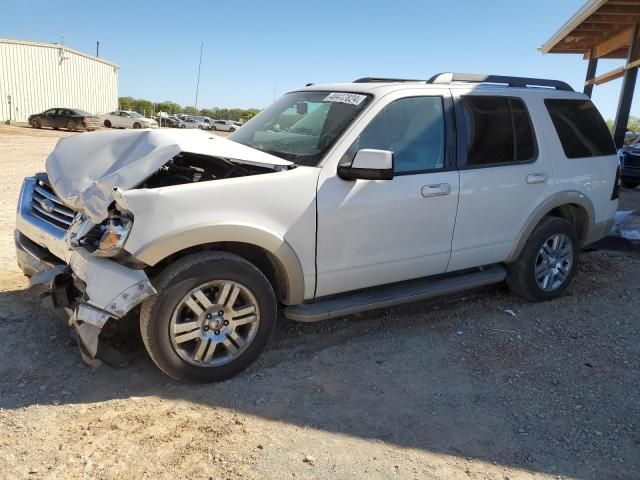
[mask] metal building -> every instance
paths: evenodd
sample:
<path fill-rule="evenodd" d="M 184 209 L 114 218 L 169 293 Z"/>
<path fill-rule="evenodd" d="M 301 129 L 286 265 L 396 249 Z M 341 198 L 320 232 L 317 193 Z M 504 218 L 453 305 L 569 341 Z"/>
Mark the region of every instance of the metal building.
<path fill-rule="evenodd" d="M 117 78 L 119 66 L 103 59 L 74 50 L 61 45 L 17 40 L 0 39 L 0 121 L 26 122 L 29 115 L 42 112 L 52 107 L 63 107 L 78 108 L 94 114 L 104 113 L 118 108 Z"/>

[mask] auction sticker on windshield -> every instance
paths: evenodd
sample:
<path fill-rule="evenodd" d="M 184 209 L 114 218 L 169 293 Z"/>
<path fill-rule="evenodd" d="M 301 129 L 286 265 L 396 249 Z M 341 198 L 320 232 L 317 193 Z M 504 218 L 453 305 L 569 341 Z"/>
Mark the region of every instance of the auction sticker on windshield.
<path fill-rule="evenodd" d="M 323 101 L 328 102 L 333 102 L 344 103 L 352 105 L 358 105 L 367 98 L 366 95 L 355 94 L 353 93 L 333 92 L 326 96 Z"/>

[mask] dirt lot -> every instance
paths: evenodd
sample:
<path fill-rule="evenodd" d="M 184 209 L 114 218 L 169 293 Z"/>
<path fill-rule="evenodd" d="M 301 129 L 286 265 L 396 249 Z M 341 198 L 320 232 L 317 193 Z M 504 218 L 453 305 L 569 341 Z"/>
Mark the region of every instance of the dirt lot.
<path fill-rule="evenodd" d="M 502 286 L 310 326 L 282 320 L 266 354 L 243 375 L 221 384 L 205 386 L 178 385 L 154 368 L 137 338 L 131 340 L 130 367 L 118 370 L 107 367 L 90 370 L 81 361 L 64 328 L 25 290 L 26 282 L 15 265 L 12 242 L 16 198 L 22 177 L 43 169 L 45 157 L 62 133 L 3 126 L 0 130 L 0 462 L 1 478 L 128 478 L 215 479 L 258 478 L 387 479 L 461 478 L 482 479 L 560 478 L 638 478 L 640 456 L 640 259 L 618 253 L 594 252 L 584 254 L 578 278 L 565 297 L 547 304 L 530 304 L 517 299 Z M 626 206 L 638 201 L 640 192 L 624 192 Z"/>

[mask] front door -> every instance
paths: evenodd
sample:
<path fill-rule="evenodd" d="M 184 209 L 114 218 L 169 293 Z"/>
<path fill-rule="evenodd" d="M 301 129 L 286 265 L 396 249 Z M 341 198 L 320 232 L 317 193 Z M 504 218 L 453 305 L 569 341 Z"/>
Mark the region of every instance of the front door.
<path fill-rule="evenodd" d="M 59 118 L 58 113 L 58 109 L 51 109 L 44 112 L 43 117 L 42 126 L 49 127 L 57 127 L 59 126 L 57 122 Z"/>
<path fill-rule="evenodd" d="M 394 178 L 390 180 L 368 180 L 346 181 L 339 178 L 333 170 L 335 165 L 324 167 L 318 190 L 317 291 L 317 297 L 442 273 L 446 270 L 450 258 L 452 237 L 455 223 L 459 191 L 459 173 L 452 164 L 455 144 L 451 114 L 452 104 L 448 95 L 438 96 L 421 95 L 396 99 L 379 108 L 378 113 L 362 131 L 345 155 L 352 158 L 357 150 L 369 148 L 394 151 Z"/>

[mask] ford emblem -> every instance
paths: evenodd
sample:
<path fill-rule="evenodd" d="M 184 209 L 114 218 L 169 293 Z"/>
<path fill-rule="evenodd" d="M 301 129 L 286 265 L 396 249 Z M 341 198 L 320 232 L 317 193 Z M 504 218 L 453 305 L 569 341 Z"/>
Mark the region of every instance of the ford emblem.
<path fill-rule="evenodd" d="M 53 212 L 53 211 L 55 207 L 52 201 L 46 198 L 40 201 L 40 205 L 42 209 L 49 213 Z"/>

